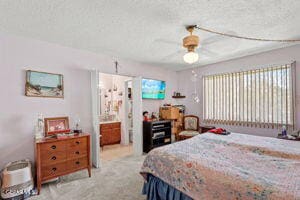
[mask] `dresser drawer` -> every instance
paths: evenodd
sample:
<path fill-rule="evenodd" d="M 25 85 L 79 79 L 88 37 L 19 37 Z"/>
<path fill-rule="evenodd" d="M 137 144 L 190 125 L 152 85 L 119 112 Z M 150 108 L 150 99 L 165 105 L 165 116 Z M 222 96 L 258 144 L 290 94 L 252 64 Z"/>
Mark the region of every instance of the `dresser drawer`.
<path fill-rule="evenodd" d="M 115 123 L 113 123 L 111 124 L 111 128 L 120 128 L 121 127 L 121 123 L 119 122 Z"/>
<path fill-rule="evenodd" d="M 67 158 L 69 159 L 76 158 L 84 156 L 88 155 L 87 154 L 87 148 L 74 148 L 76 147 L 69 149 L 67 152 Z"/>
<path fill-rule="evenodd" d="M 55 164 L 56 163 L 62 162 L 66 161 L 67 156 L 66 152 L 57 152 L 53 153 L 43 152 L 41 154 L 41 162 L 42 166 Z"/>
<path fill-rule="evenodd" d="M 104 130 L 111 129 L 112 128 L 111 124 L 101 124 L 100 126 L 100 130 Z"/>
<path fill-rule="evenodd" d="M 120 128 L 116 128 L 112 129 L 112 131 L 110 137 L 110 142 L 114 144 L 115 143 L 119 143 L 121 140 L 121 132 Z"/>
<path fill-rule="evenodd" d="M 87 148 L 87 137 L 82 137 L 80 138 L 72 139 L 68 141 L 67 142 L 67 147 L 68 151 L 70 149 L 80 149 Z"/>
<path fill-rule="evenodd" d="M 71 160 L 67 162 L 67 170 L 70 171 L 78 169 L 87 167 L 88 166 L 88 162 L 87 157 L 83 157 L 85 158 L 80 158 Z"/>
<path fill-rule="evenodd" d="M 40 148 L 41 150 L 41 152 L 53 153 L 58 152 L 62 152 L 66 151 L 66 142 L 64 141 L 55 141 L 57 142 L 52 142 L 41 144 Z"/>
<path fill-rule="evenodd" d="M 50 177 L 55 177 L 60 175 L 65 172 L 66 168 L 66 162 L 62 163 L 60 163 L 47 166 L 43 166 L 41 172 L 42 170 L 42 178 L 43 180 L 46 179 Z"/>
<path fill-rule="evenodd" d="M 103 136 L 99 139 L 101 140 L 103 145 L 110 144 L 110 141 L 109 141 L 112 130 L 113 129 L 108 129 L 110 130 L 104 130 L 100 132 L 102 133 L 99 133 Z"/>

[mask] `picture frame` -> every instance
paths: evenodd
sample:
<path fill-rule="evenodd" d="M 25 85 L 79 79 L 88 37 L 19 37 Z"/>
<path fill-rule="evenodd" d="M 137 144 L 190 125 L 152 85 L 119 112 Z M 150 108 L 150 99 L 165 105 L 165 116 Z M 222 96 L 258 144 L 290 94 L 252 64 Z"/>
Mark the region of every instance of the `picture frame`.
<path fill-rule="evenodd" d="M 45 134 L 46 138 L 47 136 L 56 135 L 62 133 L 68 133 L 70 132 L 69 123 L 69 118 L 67 117 L 55 117 L 51 118 L 46 118 L 44 119 L 45 129 Z"/>
<path fill-rule="evenodd" d="M 59 98 L 64 98 L 64 86 L 63 75 L 59 74 L 44 72 L 30 70 L 26 70 L 26 77 L 25 92 L 25 96 L 32 97 L 40 97 Z"/>

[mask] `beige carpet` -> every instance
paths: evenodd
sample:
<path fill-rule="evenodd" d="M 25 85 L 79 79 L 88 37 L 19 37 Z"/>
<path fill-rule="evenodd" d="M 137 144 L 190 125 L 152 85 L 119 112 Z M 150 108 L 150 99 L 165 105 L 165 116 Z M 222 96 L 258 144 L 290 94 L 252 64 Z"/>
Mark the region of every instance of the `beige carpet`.
<path fill-rule="evenodd" d="M 86 170 L 62 177 L 58 182 L 43 184 L 40 196 L 35 196 L 29 199 L 48 200 L 68 200 L 66 199 L 75 200 L 80 200 L 84 199 L 93 200 L 144 200 L 147 198 L 141 194 L 143 183 L 142 177 L 139 173 L 142 163 L 145 157 L 141 156 L 139 157 L 129 156 L 117 160 L 109 161 L 103 161 L 101 169 L 92 169 L 92 178 L 89 178 Z"/>
<path fill-rule="evenodd" d="M 115 144 L 113 145 L 107 145 L 100 149 L 101 160 L 103 160 L 108 161 L 118 159 L 122 157 L 124 157 L 128 156 L 133 155 L 133 148 L 132 144 L 128 145 Z"/>

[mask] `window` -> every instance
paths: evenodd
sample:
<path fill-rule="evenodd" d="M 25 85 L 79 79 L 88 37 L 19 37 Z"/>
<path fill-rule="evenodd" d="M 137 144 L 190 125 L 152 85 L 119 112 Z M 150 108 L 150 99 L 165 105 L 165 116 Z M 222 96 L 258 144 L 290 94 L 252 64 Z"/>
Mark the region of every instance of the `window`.
<path fill-rule="evenodd" d="M 232 125 L 251 126 L 266 128 L 280 128 L 284 125 L 288 128 L 293 128 L 295 119 L 294 106 L 295 108 L 294 87 L 295 63 L 274 67 L 239 72 L 206 76 L 203 77 L 203 107 L 204 121 L 207 123 L 215 123 Z"/>

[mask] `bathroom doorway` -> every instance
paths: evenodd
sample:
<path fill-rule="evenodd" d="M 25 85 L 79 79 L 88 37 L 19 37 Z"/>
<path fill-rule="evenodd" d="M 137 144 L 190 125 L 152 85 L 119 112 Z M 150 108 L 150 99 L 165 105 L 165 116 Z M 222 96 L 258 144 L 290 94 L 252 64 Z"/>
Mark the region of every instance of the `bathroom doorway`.
<path fill-rule="evenodd" d="M 100 141 L 100 158 L 102 162 L 118 159 L 123 157 L 128 156 L 133 154 L 133 122 L 132 103 L 133 105 L 132 96 L 132 77 L 126 76 L 107 74 L 103 73 L 99 73 L 99 104 L 100 112 L 99 119 Z"/>
<path fill-rule="evenodd" d="M 92 123 L 93 125 L 91 135 L 91 150 L 92 162 L 93 166 L 97 168 L 101 167 L 101 160 L 102 154 L 100 146 L 100 140 L 101 142 L 100 136 L 101 132 L 100 127 L 100 114 L 101 104 L 100 83 L 99 71 L 96 69 L 91 70 L 91 91 L 92 107 L 91 105 L 92 111 Z M 133 121 L 132 128 L 132 140 L 133 152 L 135 156 L 139 156 L 143 154 L 143 149 L 142 120 L 142 107 L 143 109 L 142 100 L 142 93 L 141 89 L 142 83 L 142 76 L 137 76 L 132 78 L 132 95 L 131 93 L 132 101 L 132 117 Z"/>

